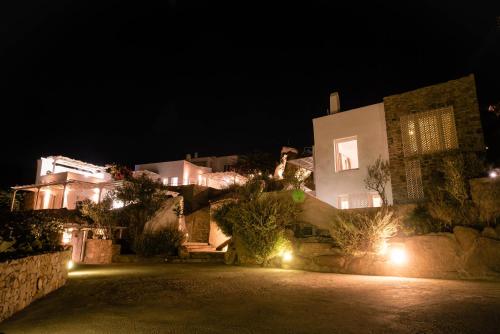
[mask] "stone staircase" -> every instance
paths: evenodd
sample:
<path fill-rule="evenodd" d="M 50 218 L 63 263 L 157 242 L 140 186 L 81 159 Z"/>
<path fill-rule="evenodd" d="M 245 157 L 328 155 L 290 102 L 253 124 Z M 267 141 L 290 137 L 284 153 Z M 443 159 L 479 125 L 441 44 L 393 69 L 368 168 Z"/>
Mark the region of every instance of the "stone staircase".
<path fill-rule="evenodd" d="M 183 245 L 187 250 L 187 256 L 174 257 L 170 257 L 166 259 L 167 262 L 174 263 L 224 263 L 224 256 L 225 252 L 218 251 L 213 247 L 207 243 L 195 242 L 188 242 Z"/>

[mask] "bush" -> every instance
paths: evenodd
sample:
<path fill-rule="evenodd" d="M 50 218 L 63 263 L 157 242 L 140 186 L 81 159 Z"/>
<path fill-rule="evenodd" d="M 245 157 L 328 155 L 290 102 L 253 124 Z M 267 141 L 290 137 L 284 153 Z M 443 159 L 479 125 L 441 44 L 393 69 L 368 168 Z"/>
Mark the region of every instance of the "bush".
<path fill-rule="evenodd" d="M 136 238 L 134 244 L 134 250 L 138 255 L 148 257 L 158 255 L 177 255 L 178 249 L 184 240 L 184 234 L 176 227 L 172 227 L 170 228 L 166 228 L 160 231 L 144 233 Z"/>
<path fill-rule="evenodd" d="M 65 210 L 44 210 L 42 211 L 35 211 L 15 212 L 3 215 L 0 224 L 0 261 L 17 258 L 48 252 L 62 250 L 60 243 L 64 223 L 71 219 L 74 215 Z"/>
<path fill-rule="evenodd" d="M 285 236 L 285 227 L 294 221 L 298 212 L 297 208 L 291 198 L 281 199 L 273 197 L 262 196 L 258 198 L 250 201 L 241 201 L 230 205 L 228 204 L 216 211 L 216 221 L 220 227 L 233 235 L 237 235 L 250 255 L 255 259 L 257 263 L 265 263 L 271 258 L 277 255 L 287 242 Z"/>
<path fill-rule="evenodd" d="M 228 213 L 237 205 L 235 201 L 231 201 L 222 204 L 221 206 L 214 210 L 212 217 L 215 221 L 217 225 L 220 229 L 225 235 L 229 236 L 233 235 L 233 220 L 228 218 Z"/>
<path fill-rule="evenodd" d="M 382 209 L 373 214 L 342 210 L 338 211 L 331 225 L 330 234 L 340 249 L 347 254 L 355 254 L 359 252 L 378 252 L 384 245 L 386 240 L 396 234 L 400 227 L 399 219 L 392 212 L 387 209 Z"/>

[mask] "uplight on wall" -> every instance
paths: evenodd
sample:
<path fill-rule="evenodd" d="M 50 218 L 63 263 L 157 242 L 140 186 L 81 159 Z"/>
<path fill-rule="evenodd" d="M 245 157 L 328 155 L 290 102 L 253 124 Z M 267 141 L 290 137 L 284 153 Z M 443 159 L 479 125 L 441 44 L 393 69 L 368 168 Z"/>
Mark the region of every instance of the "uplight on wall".
<path fill-rule="evenodd" d="M 293 258 L 292 252 L 290 251 L 284 251 L 281 256 L 284 263 L 285 262 L 290 262 Z"/>
<path fill-rule="evenodd" d="M 403 265 L 407 263 L 408 259 L 407 253 L 404 247 L 400 246 L 395 246 L 397 247 L 391 247 L 389 251 L 389 259 L 392 264 L 399 265 Z"/>

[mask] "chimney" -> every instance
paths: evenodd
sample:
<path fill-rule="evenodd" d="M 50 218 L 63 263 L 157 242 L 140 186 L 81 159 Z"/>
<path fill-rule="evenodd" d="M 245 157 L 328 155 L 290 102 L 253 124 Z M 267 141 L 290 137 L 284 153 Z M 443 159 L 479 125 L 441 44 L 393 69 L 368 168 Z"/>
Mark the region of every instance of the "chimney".
<path fill-rule="evenodd" d="M 340 101 L 338 92 L 335 92 L 330 94 L 330 107 L 329 114 L 334 114 L 339 112 L 340 110 Z"/>
<path fill-rule="evenodd" d="M 186 159 L 184 160 L 190 161 L 191 159 L 191 154 L 187 153 L 189 154 L 186 154 Z"/>

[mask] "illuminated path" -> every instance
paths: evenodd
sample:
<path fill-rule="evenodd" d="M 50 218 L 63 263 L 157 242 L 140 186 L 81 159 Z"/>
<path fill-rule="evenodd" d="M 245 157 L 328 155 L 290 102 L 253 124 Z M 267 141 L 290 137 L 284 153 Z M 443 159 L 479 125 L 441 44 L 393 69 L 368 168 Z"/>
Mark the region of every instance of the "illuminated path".
<path fill-rule="evenodd" d="M 453 281 L 341 275 L 269 269 L 235 267 L 220 265 L 178 265 L 156 264 L 152 265 L 116 265 L 104 267 L 84 267 L 73 272 L 66 286 L 33 304 L 0 325 L 0 332 L 5 334 L 18 333 L 395 333 L 500 333 L 500 283 L 489 282 Z"/>

